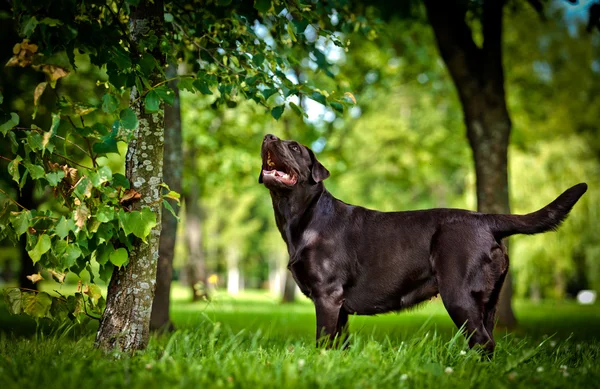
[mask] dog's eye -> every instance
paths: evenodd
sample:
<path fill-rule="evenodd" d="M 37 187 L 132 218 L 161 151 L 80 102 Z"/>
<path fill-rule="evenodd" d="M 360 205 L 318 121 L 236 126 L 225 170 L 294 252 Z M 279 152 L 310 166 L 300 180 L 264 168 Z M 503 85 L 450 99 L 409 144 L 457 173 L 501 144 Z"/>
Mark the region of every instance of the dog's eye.
<path fill-rule="evenodd" d="M 290 145 L 290 149 L 296 152 L 297 152 L 301 149 L 297 146 L 299 145 Z"/>

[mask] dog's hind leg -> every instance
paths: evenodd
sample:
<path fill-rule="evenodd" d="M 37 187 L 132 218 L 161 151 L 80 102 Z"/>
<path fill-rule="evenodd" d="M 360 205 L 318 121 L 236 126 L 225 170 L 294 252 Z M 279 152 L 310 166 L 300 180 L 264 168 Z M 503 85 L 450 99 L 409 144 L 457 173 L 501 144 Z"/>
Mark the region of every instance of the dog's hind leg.
<path fill-rule="evenodd" d="M 488 332 L 486 324 L 486 309 L 493 293 L 497 277 L 494 277 L 494 266 L 489 248 L 496 241 L 488 240 L 486 236 L 479 236 L 465 233 L 460 230 L 446 229 L 437 233 L 432 244 L 432 265 L 435 272 L 441 298 L 447 311 L 457 327 L 465 326 L 466 334 L 470 348 L 481 347 L 489 354 L 493 353 L 495 345 L 492 335 Z"/>
<path fill-rule="evenodd" d="M 509 265 L 509 259 L 504 246 L 501 246 L 492 250 L 491 258 L 492 263 L 496 265 L 492 275 L 495 277 L 495 281 L 493 289 L 488 301 L 485 307 L 484 322 L 489 335 L 493 338 L 493 331 L 495 326 L 496 310 L 501 290 L 503 286 Z"/>

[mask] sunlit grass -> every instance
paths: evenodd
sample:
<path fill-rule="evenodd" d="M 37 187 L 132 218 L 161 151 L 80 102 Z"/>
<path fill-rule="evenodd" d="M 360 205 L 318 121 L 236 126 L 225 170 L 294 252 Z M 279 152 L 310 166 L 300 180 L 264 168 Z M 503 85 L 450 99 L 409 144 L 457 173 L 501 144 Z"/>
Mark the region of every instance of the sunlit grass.
<path fill-rule="evenodd" d="M 314 307 L 304 298 L 293 304 L 280 304 L 275 297 L 264 292 L 250 291 L 232 297 L 219 290 L 210 302 L 191 303 L 188 290 L 176 285 L 173 292 L 173 317 L 177 332 L 152 338 L 148 349 L 133 356 L 116 352 L 106 355 L 93 348 L 93 325 L 79 338 L 60 330 L 35 331 L 35 325 L 22 318 L 7 317 L 4 307 L 0 306 L 1 333 L 0 338 L 0 388 L 56 387 L 69 388 L 105 387 L 150 388 L 188 387 L 193 388 L 227 387 L 232 388 L 291 388 L 340 387 L 344 388 L 499 387 L 594 387 L 600 379 L 600 369 L 596 361 L 600 353 L 600 306 L 578 306 L 571 302 L 546 302 L 536 305 L 524 301 L 515 304 L 522 328 L 510 336 L 501 330 L 496 331 L 498 346 L 494 360 L 482 360 L 476 352 L 471 351 L 446 314 L 440 301 L 434 301 L 409 312 L 373 317 L 351 317 L 350 348 L 343 350 L 319 350 L 314 347 Z"/>

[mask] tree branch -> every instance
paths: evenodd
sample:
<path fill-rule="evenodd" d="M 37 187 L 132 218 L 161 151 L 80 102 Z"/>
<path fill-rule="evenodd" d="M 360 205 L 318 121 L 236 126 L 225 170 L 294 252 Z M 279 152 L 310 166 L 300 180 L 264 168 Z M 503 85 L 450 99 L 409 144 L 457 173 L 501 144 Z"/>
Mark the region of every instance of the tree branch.
<path fill-rule="evenodd" d="M 441 55 L 446 64 L 458 90 L 462 101 L 466 95 L 472 95 L 472 88 L 477 88 L 481 75 L 481 50 L 475 43 L 472 36 L 472 32 L 465 19 L 467 9 L 462 1 L 452 0 L 424 0 L 430 24 L 433 28 Z"/>

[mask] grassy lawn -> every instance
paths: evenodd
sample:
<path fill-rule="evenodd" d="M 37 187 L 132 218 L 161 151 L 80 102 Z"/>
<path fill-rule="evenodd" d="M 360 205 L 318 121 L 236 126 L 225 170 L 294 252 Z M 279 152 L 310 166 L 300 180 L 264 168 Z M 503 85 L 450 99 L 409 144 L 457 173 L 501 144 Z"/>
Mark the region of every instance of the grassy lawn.
<path fill-rule="evenodd" d="M 8 316 L 4 306 L 0 304 L 0 388 L 90 388 L 97 386 L 112 388 L 226 387 L 230 388 L 331 387 L 355 388 L 488 387 L 556 388 L 569 387 L 599 387 L 600 369 L 597 363 L 600 352 L 600 306 L 579 306 L 571 302 L 544 302 L 537 305 L 518 301 L 516 307 L 521 327 L 511 335 L 498 329 L 495 336 L 499 344 L 493 361 L 481 360 L 476 352 L 469 351 L 462 336 L 458 334 L 438 300 L 412 311 L 373 317 L 352 317 L 350 347 L 345 350 L 317 350 L 314 346 L 314 311 L 310 301 L 302 300 L 294 304 L 282 305 L 265 293 L 252 291 L 233 297 L 220 293 L 209 303 L 190 303 L 186 289 L 175 287 L 172 318 L 178 330 L 173 334 L 152 338 L 148 349 L 133 356 L 115 352 L 107 355 L 93 349 L 94 325 L 80 331 L 78 336 L 46 325 L 36 330 L 36 324 L 24 318 Z"/>

